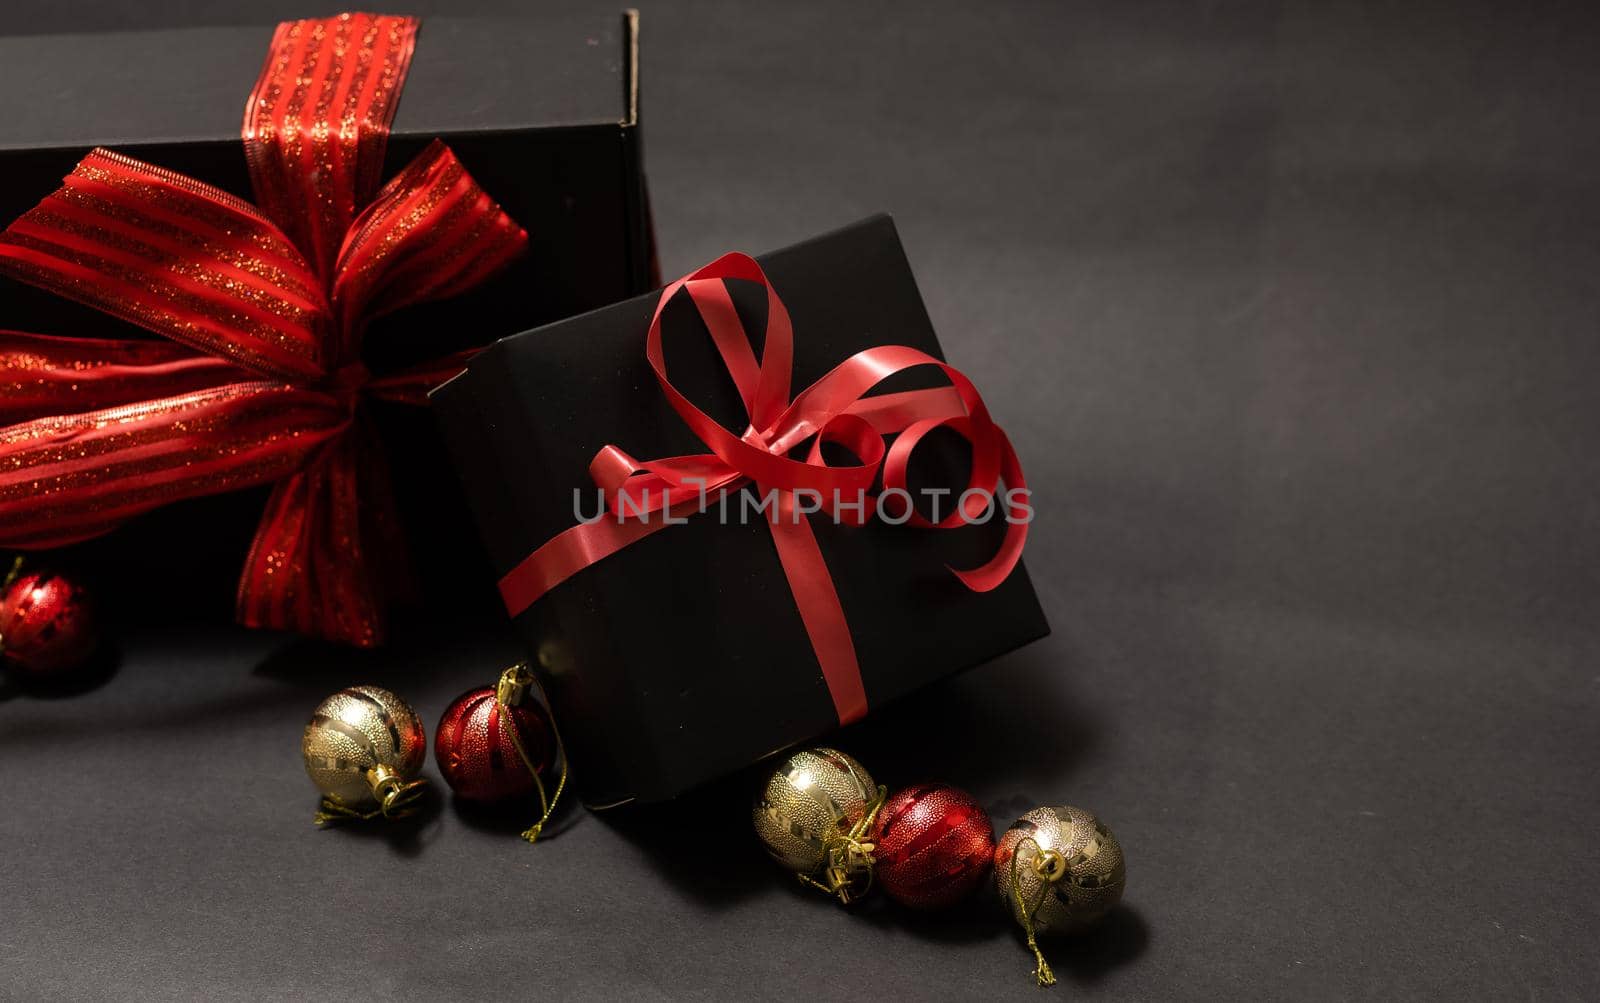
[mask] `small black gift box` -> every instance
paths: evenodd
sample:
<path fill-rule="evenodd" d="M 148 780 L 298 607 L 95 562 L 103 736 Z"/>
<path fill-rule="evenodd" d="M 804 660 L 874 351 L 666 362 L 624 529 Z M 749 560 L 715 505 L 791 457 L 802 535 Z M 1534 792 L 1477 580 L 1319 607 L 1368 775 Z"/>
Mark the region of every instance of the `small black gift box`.
<path fill-rule="evenodd" d="M 693 514 L 574 574 L 515 615 L 566 738 L 580 795 L 592 806 L 662 799 L 838 727 L 840 718 L 763 515 L 741 518 L 761 497 L 748 485 L 728 496 L 728 505 Z M 475 358 L 465 373 L 434 392 L 433 399 L 497 573 L 505 576 L 554 536 L 597 514 L 598 500 L 587 470 L 597 451 L 610 444 L 640 459 L 704 453 L 706 448 L 667 401 L 645 356 L 645 334 L 659 297 L 654 293 L 505 339 Z M 936 532 L 873 518 L 855 526 L 819 514 L 809 520 L 844 613 L 869 708 L 1041 637 L 1049 629 L 1021 564 L 992 592 L 970 592 L 948 569 L 980 566 L 995 553 L 1008 529 L 1003 518 Z M 877 345 L 903 345 L 943 358 L 891 219 L 880 216 L 758 259 L 793 320 L 793 389 L 798 393 L 848 357 Z M 735 435 L 745 422 L 738 395 L 694 305 L 680 293 L 662 311 L 663 342 L 673 385 Z M 970 451 L 961 437 L 933 434 L 907 474 L 912 494 L 921 498 L 917 485 L 965 485 Z M 746 331 L 762 332 L 768 315 L 766 295 L 756 283 L 732 279 L 724 283 Z M 875 392 L 923 389 L 945 382 L 927 366 L 895 374 Z"/>

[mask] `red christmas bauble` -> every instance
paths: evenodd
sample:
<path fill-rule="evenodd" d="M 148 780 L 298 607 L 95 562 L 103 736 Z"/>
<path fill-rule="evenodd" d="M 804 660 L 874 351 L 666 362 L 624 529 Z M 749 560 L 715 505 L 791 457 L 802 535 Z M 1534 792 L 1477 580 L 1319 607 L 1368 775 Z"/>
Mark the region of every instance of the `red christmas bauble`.
<path fill-rule="evenodd" d="M 50 571 L 23 571 L 0 590 L 0 666 L 27 680 L 42 681 L 81 669 L 95 654 L 99 640 L 98 620 L 91 594 L 71 579 Z"/>
<path fill-rule="evenodd" d="M 523 749 L 547 784 L 555 761 L 554 730 L 543 706 L 531 698 L 507 708 L 497 703 L 495 687 L 485 687 L 464 693 L 445 710 L 435 734 L 435 757 L 443 777 L 460 798 L 477 801 L 494 801 L 531 796 L 536 792 L 535 778 L 526 766 L 513 741 L 511 727 L 515 727 Z"/>
<path fill-rule="evenodd" d="M 946 784 L 928 783 L 902 790 L 888 799 L 881 810 L 874 831 L 875 880 L 891 898 L 909 907 L 921 909 L 945 908 L 965 897 L 982 879 L 994 856 L 994 833 L 988 815 L 969 794 Z"/>

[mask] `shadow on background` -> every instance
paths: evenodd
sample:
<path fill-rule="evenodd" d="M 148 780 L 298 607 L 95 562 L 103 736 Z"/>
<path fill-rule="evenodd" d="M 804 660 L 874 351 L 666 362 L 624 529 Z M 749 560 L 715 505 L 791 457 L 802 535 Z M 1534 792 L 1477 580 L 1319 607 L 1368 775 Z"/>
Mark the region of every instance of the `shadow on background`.
<path fill-rule="evenodd" d="M 928 687 L 872 712 L 866 720 L 820 740 L 821 744 L 836 744 L 865 763 L 876 781 L 894 791 L 919 782 L 942 781 L 966 789 L 982 790 L 1003 782 L 1029 790 L 1042 781 L 1059 784 L 1064 773 L 1085 758 L 1097 739 L 1096 724 L 1079 711 L 1080 703 L 1057 684 L 1050 690 L 1030 685 L 1024 692 L 1012 684 L 1018 678 L 1036 679 L 1049 675 L 1057 681 L 1071 679 L 1070 665 L 1060 665 L 1063 641 L 1058 634 L 1051 643 L 1026 646 L 975 670 Z M 996 822 L 1001 829 L 1023 811 L 1047 802 L 1042 800 Z"/>
<path fill-rule="evenodd" d="M 157 708 L 140 707 L 122 710 L 99 707 L 75 717 L 43 719 L 23 718 L 10 724 L 0 735 L 0 747 L 66 739 L 98 742 L 111 735 L 169 731 L 179 727 L 196 736 L 230 729 L 234 722 L 254 719 L 281 720 L 286 710 L 295 709 L 297 719 L 305 702 L 302 694 L 287 690 L 276 694 L 240 693 L 171 704 Z M 309 717 L 312 705 L 304 705 L 304 716 Z M 304 720 L 298 720 L 296 727 L 303 727 Z"/>
<path fill-rule="evenodd" d="M 396 855 L 409 858 L 416 858 L 435 840 L 442 829 L 440 817 L 443 795 L 439 783 L 429 778 L 430 782 L 422 788 L 415 811 L 411 815 L 398 819 L 353 820 L 337 822 L 324 827 L 324 834 L 334 834 L 341 838 L 361 839 L 382 842 Z"/>
<path fill-rule="evenodd" d="M 256 665 L 252 674 L 301 689 L 330 693 L 345 686 L 369 683 L 389 688 L 402 695 L 419 691 L 426 692 L 459 676 L 463 687 L 494 685 L 503 669 L 521 656 L 503 614 L 452 611 L 444 615 L 421 616 L 416 609 L 396 611 L 387 641 L 379 648 L 361 649 L 324 641 L 289 637 Z"/>
<path fill-rule="evenodd" d="M 754 771 L 746 770 L 698 789 L 670 802 L 647 805 L 628 805 L 593 813 L 595 819 L 631 842 L 651 859 L 653 870 L 681 892 L 706 906 L 725 906 L 766 891 L 770 882 L 784 877 L 767 858 L 751 828 L 750 810 L 756 781 Z"/>
<path fill-rule="evenodd" d="M 1009 920 L 995 892 L 991 874 L 986 873 L 970 895 L 948 909 L 928 911 L 917 910 L 903 906 L 879 892 L 853 908 L 861 918 L 875 926 L 906 931 L 920 938 L 939 943 L 973 943 L 1003 938 L 1007 932 Z"/>
<path fill-rule="evenodd" d="M 1116 968 L 1136 960 L 1147 948 L 1151 940 L 1150 928 L 1141 913 L 1123 903 L 1107 915 L 1101 923 L 1087 931 L 1076 935 L 1041 939 L 1041 945 L 1058 978 L 1086 984 L 1095 982 Z M 1019 930 L 1017 937 L 1024 963 L 1032 963 Z"/>
<path fill-rule="evenodd" d="M 876 781 L 894 790 L 925 780 L 940 780 L 963 787 L 992 785 L 997 778 L 1017 779 L 1020 764 L 1040 762 L 1055 776 L 1063 765 L 1081 759 L 1094 740 L 1094 728 L 1074 712 L 1070 698 L 1058 697 L 1058 706 L 1042 706 L 1034 693 L 1021 705 L 1017 694 L 993 682 L 1001 667 L 1028 670 L 1032 660 L 1046 658 L 1044 647 L 1035 645 L 1010 654 L 976 674 L 938 684 L 873 713 L 864 722 L 818 739 L 817 745 L 836 745 L 862 761 Z M 751 830 L 750 807 L 763 776 L 782 755 L 662 804 L 624 806 L 596 813 L 597 818 L 651 857 L 657 871 L 688 896 L 713 907 L 741 901 L 782 883 L 804 898 L 818 895 L 783 873 L 768 858 Z M 861 910 L 875 921 L 892 922 L 935 939 L 981 939 L 1005 931 L 1007 924 L 1000 908 L 960 909 L 941 915 L 914 913 L 875 895 Z M 997 831 L 1039 803 L 1022 803 L 1012 812 L 1009 799 L 997 821 Z"/>
<path fill-rule="evenodd" d="M 421 664 L 408 653 L 415 639 L 396 640 L 394 648 L 360 649 L 312 639 L 294 638 L 277 647 L 251 670 L 252 675 L 298 689 L 330 694 L 346 686 L 368 684 L 377 685 L 400 692 L 407 683 L 418 681 L 422 675 Z"/>
<path fill-rule="evenodd" d="M 501 836 L 519 836 L 538 820 L 541 810 L 536 793 L 527 798 L 500 802 L 479 802 L 452 796 L 450 800 L 453 814 L 463 825 L 478 831 Z M 583 824 L 588 814 L 569 791 L 563 795 L 551 819 L 545 826 L 539 839 L 541 846 L 545 841 L 561 838 L 573 829 Z"/>
<path fill-rule="evenodd" d="M 75 697 L 91 692 L 105 685 L 115 677 L 122 664 L 122 653 L 119 645 L 108 639 L 102 641 L 98 650 L 92 659 L 78 670 L 53 678 L 33 679 L 18 673 L 7 673 L 0 669 L 0 701 L 22 697 L 47 700 Z"/>

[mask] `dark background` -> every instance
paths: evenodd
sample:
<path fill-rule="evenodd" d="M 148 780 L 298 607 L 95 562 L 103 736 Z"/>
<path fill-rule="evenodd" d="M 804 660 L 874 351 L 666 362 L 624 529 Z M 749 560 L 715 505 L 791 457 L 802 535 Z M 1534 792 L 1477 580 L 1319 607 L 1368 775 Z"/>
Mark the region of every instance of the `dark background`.
<path fill-rule="evenodd" d="M 766 250 L 885 208 L 894 212 L 946 351 L 981 387 L 1018 446 L 1041 509 L 1028 557 L 1054 636 L 886 711 L 837 739 L 893 787 L 934 775 L 972 789 L 1002 825 L 1034 804 L 1072 802 L 1101 813 L 1131 859 L 1126 907 L 1099 934 L 1052 950 L 1063 980 L 1055 995 L 1586 997 L 1600 993 L 1596 772 L 1600 769 L 1600 531 L 1596 321 L 1600 318 L 1596 18 L 1575 5 L 930 3 L 741 5 L 647 4 L 643 24 L 647 154 L 665 271 L 675 275 L 728 249 Z M 1008 992 L 1034 1000 L 1028 957 L 987 892 L 955 917 L 922 920 L 882 905 L 853 916 L 801 893 L 763 859 L 745 824 L 748 777 L 654 813 L 565 815 L 559 838 L 532 849 L 512 837 L 518 821 L 465 815 L 447 804 L 413 828 L 318 833 L 297 747 L 303 720 L 324 693 L 359 680 L 396 687 L 432 722 L 457 691 L 488 680 L 516 650 L 502 626 L 423 617 L 403 644 L 364 655 L 156 615 L 123 628 L 124 664 L 108 683 L 82 696 L 0 702 L 0 990 L 20 996 L 602 995 L 970 998 Z M 0 14 L 5 32 L 267 21 L 334 9 L 299 3 L 76 5 L 12 0 Z M 406 6 L 512 12 L 514 2 Z"/>

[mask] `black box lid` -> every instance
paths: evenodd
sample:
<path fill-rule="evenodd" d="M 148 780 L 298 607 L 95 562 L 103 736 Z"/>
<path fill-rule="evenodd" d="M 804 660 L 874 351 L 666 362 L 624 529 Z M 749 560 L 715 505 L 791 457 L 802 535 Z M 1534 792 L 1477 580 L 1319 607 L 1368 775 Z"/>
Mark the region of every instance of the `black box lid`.
<path fill-rule="evenodd" d="M 7 85 L 0 89 L 0 150 L 237 141 L 247 95 L 265 56 L 274 26 L 264 25 L 0 38 L 0 66 L 5 66 Z M 635 17 L 631 14 L 559 14 L 537 19 L 423 17 L 409 76 L 392 127 L 394 137 L 426 137 L 476 131 L 631 125 L 636 119 Z"/>

